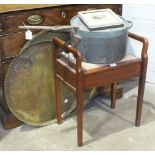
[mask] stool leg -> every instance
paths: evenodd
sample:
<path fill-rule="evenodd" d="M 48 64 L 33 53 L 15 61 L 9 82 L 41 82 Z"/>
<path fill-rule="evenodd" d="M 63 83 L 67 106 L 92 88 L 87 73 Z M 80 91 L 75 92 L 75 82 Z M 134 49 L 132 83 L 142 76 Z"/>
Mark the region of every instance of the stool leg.
<path fill-rule="evenodd" d="M 57 120 L 58 124 L 61 124 L 62 120 L 61 115 L 61 91 L 60 84 L 61 84 L 59 79 L 57 78 L 59 77 L 55 77 L 55 90 L 56 100 L 55 98 L 56 102 L 55 100 L 56 104 L 56 108 Z"/>
<path fill-rule="evenodd" d="M 114 109 L 115 108 L 116 98 L 116 83 L 112 83 L 111 86 L 111 108 Z"/>
<path fill-rule="evenodd" d="M 141 71 L 141 76 L 140 74 L 139 78 L 138 93 L 137 102 L 136 117 L 135 124 L 137 127 L 141 125 L 140 124 L 142 109 L 143 100 L 145 85 L 146 74 L 147 68 L 147 59 L 146 59 L 144 60 L 143 61 Z"/>
<path fill-rule="evenodd" d="M 83 89 L 79 89 L 81 90 L 77 90 L 76 96 L 77 100 L 77 132 L 78 142 L 78 146 L 82 146 L 83 144 L 83 95 L 84 97 L 83 93 Z"/>
<path fill-rule="evenodd" d="M 143 98 L 144 94 L 145 82 L 145 76 L 144 75 L 140 77 L 139 78 L 139 82 L 138 91 L 137 104 L 136 113 L 136 117 L 135 124 L 137 127 L 140 126 L 141 115 L 142 111 Z"/>

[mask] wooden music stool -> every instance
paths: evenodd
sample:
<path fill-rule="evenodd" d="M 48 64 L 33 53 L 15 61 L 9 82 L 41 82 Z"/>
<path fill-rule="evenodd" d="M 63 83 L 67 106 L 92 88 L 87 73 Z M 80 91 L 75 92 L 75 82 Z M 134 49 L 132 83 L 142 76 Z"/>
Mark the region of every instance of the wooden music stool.
<path fill-rule="evenodd" d="M 138 126 L 140 125 L 142 107 L 144 91 L 147 65 L 148 57 L 147 59 L 148 40 L 145 38 L 135 34 L 129 33 L 128 37 L 135 39 L 143 44 L 141 54 L 141 58 L 127 58 L 117 63 L 113 66 L 107 65 L 96 65 L 96 67 L 87 67 L 87 64 L 82 63 L 82 56 L 80 52 L 76 49 L 57 38 L 54 38 L 53 42 L 54 44 L 54 57 L 53 55 L 54 63 L 55 88 L 56 103 L 57 121 L 60 124 L 62 120 L 61 116 L 60 91 L 61 93 L 60 86 L 60 81 L 64 82 L 75 89 L 77 102 L 77 128 L 78 146 L 83 146 L 83 103 L 84 89 L 88 89 L 105 85 L 111 85 L 111 108 L 115 108 L 115 93 L 116 95 L 115 89 L 116 83 L 123 80 L 127 80 L 138 75 L 139 79 L 137 103 L 135 125 Z M 61 50 L 69 52 L 73 54 L 77 62 L 72 63 L 69 59 L 62 57 Z"/>

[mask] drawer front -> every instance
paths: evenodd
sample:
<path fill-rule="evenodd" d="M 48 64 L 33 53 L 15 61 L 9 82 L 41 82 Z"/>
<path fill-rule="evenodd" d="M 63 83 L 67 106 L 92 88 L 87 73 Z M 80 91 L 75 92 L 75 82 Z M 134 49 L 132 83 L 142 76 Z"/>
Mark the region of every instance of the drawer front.
<path fill-rule="evenodd" d="M 56 25 L 69 24 L 71 18 L 76 15 L 78 11 L 83 11 L 89 9 L 97 9 L 110 8 L 115 11 L 116 11 L 116 5 L 100 4 L 101 5 L 81 5 L 65 6 L 57 8 L 53 8 L 49 9 L 41 10 L 25 12 L 24 11 L 19 13 L 11 14 L 6 14 L 4 17 L 4 24 L 5 30 L 3 31 L 19 31 L 18 26 L 22 26 L 24 22 L 27 25 Z M 39 18 L 34 18 L 33 19 L 34 15 L 38 15 Z"/>
<path fill-rule="evenodd" d="M 25 23 L 27 25 L 49 25 L 60 24 L 62 21 L 61 15 L 61 11 L 57 10 L 59 11 L 49 12 L 35 12 L 26 14 L 22 14 L 10 16 L 4 17 L 5 25 L 5 31 L 10 30 L 18 30 L 18 26 L 24 25 L 22 24 Z M 37 15 L 41 17 L 40 22 L 38 19 L 38 24 L 36 21 L 36 24 L 30 24 L 31 23 L 35 23 L 35 19 L 34 21 L 32 20 L 31 21 L 29 24 L 28 20 L 29 19 L 31 19 L 31 16 L 33 18 L 34 15 Z"/>
<path fill-rule="evenodd" d="M 2 24 L 0 22 L 0 31 L 2 31 Z"/>
<path fill-rule="evenodd" d="M 92 4 L 94 5 L 90 4 L 92 5 L 81 5 L 73 6 L 68 8 L 64 8 L 62 11 L 62 16 L 64 13 L 65 17 L 64 15 L 64 20 L 62 20 L 62 24 L 70 24 L 70 22 L 71 18 L 75 16 L 76 14 L 77 16 L 77 12 L 82 11 L 96 9 L 104 9 L 109 8 L 111 9 L 118 14 L 121 15 L 121 5 L 105 4 Z"/>
<path fill-rule="evenodd" d="M 0 15 L 0 33 L 2 30 L 2 17 Z"/>
<path fill-rule="evenodd" d="M 10 57 L 13 56 L 17 55 L 26 42 L 25 38 L 25 34 L 22 32 L 19 33 L 11 34 L 3 36 L 1 36 L 0 40 L 2 44 L 2 55 L 1 53 L 2 58 Z"/>

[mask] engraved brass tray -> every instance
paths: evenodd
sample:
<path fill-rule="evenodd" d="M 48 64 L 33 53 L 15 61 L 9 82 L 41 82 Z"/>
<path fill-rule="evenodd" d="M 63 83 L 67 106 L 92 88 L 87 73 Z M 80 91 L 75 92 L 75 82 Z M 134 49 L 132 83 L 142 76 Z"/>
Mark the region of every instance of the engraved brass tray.
<path fill-rule="evenodd" d="M 53 71 L 53 62 L 52 58 L 53 48 L 52 39 L 56 36 L 64 40 L 65 41 L 69 41 L 70 39 L 69 33 L 48 31 L 45 31 L 38 34 L 30 41 L 25 45 L 17 57 L 14 59 L 10 65 L 6 75 L 4 88 L 5 90 L 5 95 L 8 106 L 12 113 L 20 120 L 27 124 L 37 126 L 43 126 L 48 125 L 56 121 L 55 102 L 54 82 Z M 62 92 L 61 96 L 62 102 L 62 117 L 64 118 L 70 114 L 70 113 L 76 109 L 76 98 L 73 90 L 62 83 L 61 88 L 62 86 Z M 85 106 L 89 101 L 93 96 L 93 91 L 89 90 L 85 92 Z"/>

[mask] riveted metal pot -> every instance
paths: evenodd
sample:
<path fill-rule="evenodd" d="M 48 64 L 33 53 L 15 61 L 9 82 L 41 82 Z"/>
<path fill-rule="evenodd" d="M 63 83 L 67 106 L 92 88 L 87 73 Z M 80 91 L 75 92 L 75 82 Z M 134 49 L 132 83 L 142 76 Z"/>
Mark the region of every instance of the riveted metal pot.
<path fill-rule="evenodd" d="M 124 25 L 120 27 L 118 27 L 103 29 L 89 30 L 85 25 L 80 19 L 78 15 L 71 19 L 70 24 L 73 26 L 79 26 L 79 29 L 74 29 L 71 36 L 75 41 L 77 37 L 77 40 L 80 40 L 78 45 L 76 45 L 77 49 L 83 54 L 83 59 L 85 62 L 92 63 L 100 64 L 100 63 L 104 64 L 108 64 L 116 62 L 125 57 L 126 53 L 127 41 L 128 35 L 128 31 L 132 26 L 133 25 L 131 21 L 128 21 L 122 18 L 124 22 Z"/>
<path fill-rule="evenodd" d="M 108 64 L 116 62 L 120 60 L 125 57 L 126 53 L 127 42 L 128 34 L 128 30 L 132 27 L 133 23 L 130 21 L 128 21 L 121 17 L 123 20 L 123 26 L 119 27 L 113 27 L 101 29 L 89 30 L 85 25 L 80 19 L 78 15 L 72 18 L 70 22 L 71 25 L 67 25 L 57 26 L 59 25 L 53 26 L 21 26 L 18 28 L 27 29 L 43 29 L 57 31 L 66 31 L 70 32 L 72 46 L 76 47 L 82 54 L 83 56 L 83 61 L 90 63 L 103 64 Z"/>

